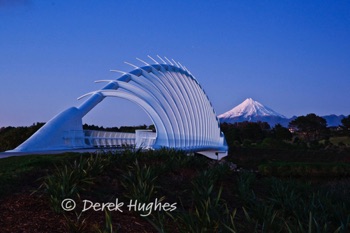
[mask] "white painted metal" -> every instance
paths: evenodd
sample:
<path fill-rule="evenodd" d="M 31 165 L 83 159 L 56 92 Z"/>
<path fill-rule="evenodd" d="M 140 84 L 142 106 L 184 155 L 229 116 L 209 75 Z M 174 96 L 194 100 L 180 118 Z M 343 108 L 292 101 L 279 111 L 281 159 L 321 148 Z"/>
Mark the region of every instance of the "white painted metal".
<path fill-rule="evenodd" d="M 83 96 L 92 95 L 77 108 L 72 108 L 62 112 L 51 120 L 29 139 L 13 151 L 36 151 L 40 150 L 96 147 L 112 147 L 124 144 L 153 149 L 164 147 L 174 148 L 201 153 L 213 159 L 219 159 L 227 155 L 227 145 L 223 134 L 220 129 L 218 119 L 210 101 L 199 83 L 187 69 L 179 63 L 165 57 L 165 60 L 158 56 L 164 65 L 149 57 L 155 64 L 151 65 L 140 59 L 146 66 L 141 67 L 125 62 L 136 69 L 128 73 L 116 70 L 111 70 L 122 74 L 117 80 L 102 80 L 98 82 L 109 82 L 106 86 L 100 90 L 95 91 Z M 149 116 L 155 125 L 156 133 L 148 131 L 138 131 L 134 134 L 82 130 L 82 117 L 106 97 L 118 97 L 130 100 L 140 106 Z"/>

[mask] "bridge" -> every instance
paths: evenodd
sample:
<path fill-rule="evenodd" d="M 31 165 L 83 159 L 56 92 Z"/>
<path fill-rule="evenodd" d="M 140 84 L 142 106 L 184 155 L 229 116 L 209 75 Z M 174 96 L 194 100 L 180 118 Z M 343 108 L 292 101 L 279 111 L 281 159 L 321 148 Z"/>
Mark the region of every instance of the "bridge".
<path fill-rule="evenodd" d="M 72 107 L 65 110 L 54 117 L 33 135 L 11 152 L 23 152 L 57 150 L 66 150 L 99 147 L 115 147 L 127 145 L 148 149 L 171 148 L 199 153 L 213 159 L 220 159 L 227 155 L 227 146 L 225 138 L 220 129 L 220 124 L 213 107 L 202 87 L 194 76 L 183 66 L 179 62 L 159 57 L 159 62 L 150 56 L 152 64 L 141 60 L 145 65 L 141 67 L 130 64 L 134 69 L 129 72 L 111 70 L 121 75 L 115 80 L 100 80 L 95 82 L 105 82 L 106 84 L 103 88 L 86 94 L 77 99 L 87 98 L 79 107 Z M 82 130 L 82 118 L 106 97 L 116 97 L 126 99 L 140 106 L 149 116 L 156 128 L 156 132 L 140 130 L 135 132 L 135 134 L 115 132 L 87 131 Z"/>

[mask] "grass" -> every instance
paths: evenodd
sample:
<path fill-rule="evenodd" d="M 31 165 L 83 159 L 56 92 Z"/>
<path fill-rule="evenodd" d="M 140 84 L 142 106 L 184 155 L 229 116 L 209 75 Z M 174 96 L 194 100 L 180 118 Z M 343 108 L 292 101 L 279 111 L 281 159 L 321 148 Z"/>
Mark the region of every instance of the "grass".
<path fill-rule="evenodd" d="M 258 169 L 262 175 L 288 177 L 345 177 L 350 176 L 350 164 L 346 163 L 322 163 L 316 162 L 312 163 L 290 162 L 271 162 L 271 163 L 259 165 Z"/>
<path fill-rule="evenodd" d="M 339 136 L 337 137 L 331 137 L 329 140 L 332 144 L 337 145 L 343 145 L 350 146 L 350 137 L 346 136 Z"/>
<path fill-rule="evenodd" d="M 258 148 L 235 148 L 230 148 L 229 154 L 232 154 L 226 159 L 238 165 L 238 167 L 242 167 L 246 169 L 257 169 L 259 165 L 268 163 L 273 162 L 289 162 L 312 163 L 334 163 L 341 162 L 350 163 L 350 148 L 334 149 L 280 149 Z"/>
<path fill-rule="evenodd" d="M 315 181 L 309 177 L 319 177 L 313 169 L 320 169 L 338 174 L 342 171 L 348 169 L 348 164 L 337 161 L 346 158 L 345 154 L 337 155 L 336 162 L 330 163 L 321 162 L 277 161 L 258 165 L 260 172 L 256 173 L 247 169 L 239 173 L 231 170 L 225 161 L 235 161 L 237 157 L 231 156 L 220 162 L 207 159 L 201 156 L 187 156 L 182 151 L 166 150 L 142 152 L 127 150 L 120 154 L 111 153 L 78 155 L 74 154 L 29 156 L 0 160 L 1 181 L 13 190 L 21 191 L 23 182 L 28 181 L 34 186 L 39 184 L 30 179 L 41 177 L 42 187 L 39 191 L 58 216 L 64 214 L 65 227 L 73 232 L 84 232 L 93 229 L 98 232 L 112 232 L 116 230 L 135 232 L 135 229 L 129 229 L 121 223 L 121 215 L 128 215 L 124 212 L 116 218 L 115 213 L 103 212 L 99 213 L 89 212 L 94 218 L 86 218 L 80 215 L 68 215 L 59 211 L 60 200 L 66 197 L 72 197 L 78 202 L 83 199 L 92 200 L 96 202 L 109 202 L 117 197 L 126 202 L 131 199 L 146 203 L 152 202 L 157 198 L 160 202 L 177 203 L 175 212 L 151 211 L 142 217 L 142 212 L 135 212 L 133 216 L 139 221 L 144 220 L 149 223 L 147 232 L 299 232 L 348 232 L 350 228 L 350 203 L 348 196 L 350 189 L 349 173 L 345 173 L 335 180 L 328 176 Z M 6 190 L 2 196 L 8 196 L 12 191 Z M 321 158 L 328 160 L 328 153 Z M 104 226 L 97 229 L 95 224 L 98 219 L 97 225 Z M 308 150 L 306 158 L 312 154 Z M 250 160 L 252 155 L 245 157 Z M 271 154 L 267 159 L 273 159 Z M 241 157 L 243 163 L 248 163 Z M 282 177 L 277 177 L 275 172 Z"/>
<path fill-rule="evenodd" d="M 21 186 L 26 184 L 28 182 L 33 182 L 33 177 L 37 178 L 45 174 L 57 164 L 67 160 L 71 161 L 79 156 L 78 154 L 70 153 L 63 153 L 65 154 L 53 155 L 32 155 L 17 157 L 13 157 L 5 158 L 0 160 L 0 187 L 2 187 L 0 190 L 0 198 L 8 194 L 16 192 L 20 190 Z"/>
<path fill-rule="evenodd" d="M 150 166 L 146 165 L 141 166 L 136 158 L 134 163 L 131 165 L 126 173 L 121 176 L 122 180 L 121 182 L 126 191 L 125 197 L 129 199 L 136 200 L 142 203 L 149 203 L 152 197 L 155 195 L 156 191 L 155 182 L 157 178 L 156 172 Z"/>

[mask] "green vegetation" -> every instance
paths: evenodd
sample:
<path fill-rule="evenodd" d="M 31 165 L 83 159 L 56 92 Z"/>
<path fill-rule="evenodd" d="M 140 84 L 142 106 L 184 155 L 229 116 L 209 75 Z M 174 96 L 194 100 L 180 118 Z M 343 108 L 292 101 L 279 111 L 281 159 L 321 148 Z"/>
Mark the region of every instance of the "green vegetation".
<path fill-rule="evenodd" d="M 0 128 L 0 152 L 13 149 L 19 145 L 27 139 L 45 124 L 43 123 L 36 123 L 31 126 L 27 127 L 14 127 L 8 126 L 10 127 L 4 127 Z"/>
<path fill-rule="evenodd" d="M 129 170 L 124 174 L 122 176 L 122 185 L 127 191 L 125 195 L 128 199 L 138 200 L 139 202 L 146 203 L 150 202 L 151 199 L 155 193 L 155 183 L 157 176 L 154 170 L 150 166 L 146 165 L 140 166 L 136 158 L 131 166 L 129 166 Z"/>
<path fill-rule="evenodd" d="M 20 215 L 46 216 L 53 215 L 53 226 L 46 226 L 47 222 L 34 221 L 25 223 L 17 220 L 16 230 L 10 225 L 0 221 L 1 232 L 14 232 L 44 225 L 54 231 L 61 228 L 63 232 L 257 232 L 322 232 L 341 233 L 350 231 L 350 202 L 348 196 L 350 192 L 350 139 L 345 119 L 341 128 L 326 128 L 316 115 L 308 115 L 293 122 L 294 132 L 277 124 L 273 129 L 266 122 L 251 123 L 247 122 L 221 125 L 229 147 L 229 155 L 221 161 L 214 161 L 198 155 L 188 155 L 182 151 L 163 149 L 155 151 L 143 151 L 126 148 L 121 152 L 108 152 L 89 154 L 66 153 L 59 155 L 33 155 L 0 159 L 0 219 L 17 214 L 12 207 L 7 209 L 4 206 L 13 199 L 16 204 L 22 199 L 33 202 L 32 206 L 38 206 Z M 116 198 L 127 204 L 132 199 L 144 204 L 145 208 L 128 210 L 125 206 L 123 213 L 105 210 L 98 212 L 91 210 L 83 212 L 82 200 L 90 200 L 96 203 L 115 202 Z M 8 145 L 12 136 L 19 143 L 17 133 L 25 129 L 2 129 L 0 135 L 6 141 L 0 141 L 0 145 Z M 156 202 L 174 204 L 177 208 L 171 211 L 146 209 L 146 204 Z M 76 200 L 77 208 L 71 212 L 64 212 L 61 207 L 61 200 L 68 198 Z M 95 126 L 83 126 L 88 129 L 102 130 Z M 27 127 L 27 131 L 35 128 Z"/>
<path fill-rule="evenodd" d="M 350 163 L 311 163 L 289 162 L 273 162 L 271 163 L 259 165 L 258 169 L 261 174 L 269 176 L 271 175 L 275 176 L 288 177 L 320 177 L 318 178 L 327 177 L 346 177 L 350 176 Z"/>
<path fill-rule="evenodd" d="M 316 115 L 312 113 L 305 116 L 300 116 L 293 120 L 289 123 L 289 128 L 293 128 L 297 130 L 303 137 L 304 140 L 308 142 L 313 141 L 320 140 L 325 138 L 328 136 L 327 123 L 325 119 Z"/>
<path fill-rule="evenodd" d="M 136 130 L 141 129 L 145 130 L 146 129 L 154 130 L 154 125 L 146 126 L 147 125 L 131 126 L 111 127 L 105 127 L 92 125 L 84 124 L 83 126 L 83 130 L 97 130 L 104 131 L 121 132 L 127 132 L 134 133 L 135 131 Z"/>
<path fill-rule="evenodd" d="M 350 130 L 350 115 L 341 120 L 344 130 L 349 134 Z"/>
<path fill-rule="evenodd" d="M 227 143 L 231 149 L 244 148 L 277 149 L 295 150 L 326 149 L 330 149 L 349 148 L 350 146 L 349 122 L 350 116 L 347 117 L 342 120 L 342 126 L 336 127 L 327 127 L 326 121 L 322 118 L 314 114 L 308 114 L 308 115 L 298 117 L 289 123 L 289 127 L 286 128 L 278 124 L 272 128 L 265 122 L 245 122 L 230 124 L 225 123 L 221 124 L 221 129 L 225 135 Z"/>
<path fill-rule="evenodd" d="M 334 136 L 329 139 L 330 143 L 333 143 L 331 144 L 336 145 L 342 147 L 350 147 L 350 137 L 348 136 Z"/>
<path fill-rule="evenodd" d="M 0 152 L 13 149 L 22 143 L 32 135 L 44 125 L 44 123 L 39 123 L 39 122 L 27 127 L 12 127 L 12 126 L 0 128 Z M 84 124 L 83 127 L 84 130 L 99 130 L 104 131 L 123 132 L 127 132 L 134 133 L 138 129 L 146 129 L 155 130 L 154 125 L 147 126 L 145 125 L 135 126 L 131 126 L 111 127 L 104 127 L 92 125 Z"/>
<path fill-rule="evenodd" d="M 339 148 L 350 147 L 350 130 L 350 115 L 342 120 L 342 125 L 338 127 L 329 128 L 323 118 L 312 113 L 305 116 L 298 117 L 289 123 L 289 127 L 286 128 L 278 124 L 271 128 L 269 124 L 265 122 L 243 122 L 231 124 L 225 123 L 221 124 L 221 129 L 225 136 L 227 143 L 230 148 L 245 147 L 243 148 L 256 147 L 264 149 L 284 149 L 288 150 L 293 149 L 301 150 L 310 149 L 318 149 Z M 41 127 L 45 123 L 36 123 L 29 127 L 6 127 L 0 128 L 0 151 L 10 150 L 15 148 L 28 138 Z M 106 127 L 83 124 L 83 130 L 96 130 L 122 132 L 134 132 L 138 129 L 146 129 L 155 130 L 154 125 L 146 126 L 147 125 L 134 126 Z"/>
<path fill-rule="evenodd" d="M 17 192 L 19 191 L 22 185 L 30 185 L 34 183 L 33 178 L 37 178 L 44 175 L 57 164 L 61 163 L 63 161 L 72 161 L 77 158 L 80 154 L 72 153 L 66 153 L 61 155 L 30 155 L 22 157 L 11 157 L 3 159 L 0 159 L 0 200 L 2 196 Z"/>
<path fill-rule="evenodd" d="M 109 164 L 109 157 L 98 155 L 92 156 L 92 155 L 86 158 L 81 157 L 73 162 L 65 164 L 61 166 L 56 166 L 53 174 L 47 176 L 43 178 L 43 181 L 39 189 L 43 189 L 48 196 L 52 209 L 56 212 L 62 212 L 61 203 L 64 199 L 69 198 L 73 198 L 80 197 L 79 194 L 80 192 L 90 185 L 92 185 L 96 177 L 106 170 Z"/>
<path fill-rule="evenodd" d="M 37 190 L 31 197 L 40 196 L 38 200 L 43 199 L 57 216 L 63 216 L 64 226 L 67 232 L 115 232 L 127 230 L 122 222 L 123 215 L 129 216 L 128 212 L 118 213 L 108 211 L 96 212 L 92 211 L 82 212 L 82 200 L 86 199 L 101 203 L 112 201 L 118 198 L 127 204 L 131 199 L 144 203 L 158 202 L 176 203 L 176 209 L 172 211 L 131 210 L 134 221 L 138 222 L 142 219 L 148 223 L 145 232 L 346 232 L 350 230 L 350 202 L 347 196 L 350 190 L 349 173 L 341 173 L 349 168 L 349 164 L 339 163 L 328 164 L 324 163 L 302 163 L 280 162 L 260 164 L 258 173 L 247 170 L 237 171 L 230 169 L 230 160 L 235 160 L 233 155 L 222 161 L 213 161 L 201 156 L 187 156 L 183 151 L 165 150 L 146 152 L 127 150 L 121 153 L 77 154 L 30 156 L 1 159 L 0 164 L 1 171 L 18 175 L 11 177 L 7 175 L 7 184 L 12 183 L 18 192 L 25 192 L 22 181 L 19 177 L 34 173 L 29 184 Z M 78 205 L 74 213 L 65 212 L 60 209 L 60 201 L 68 197 L 74 199 Z M 340 175 L 335 180 L 329 176 L 323 177 L 320 183 L 319 171 Z M 3 193 L 2 198 L 8 197 L 10 193 Z M 33 167 L 29 169 L 20 169 L 24 167 Z M 37 215 L 44 210 L 39 209 Z"/>

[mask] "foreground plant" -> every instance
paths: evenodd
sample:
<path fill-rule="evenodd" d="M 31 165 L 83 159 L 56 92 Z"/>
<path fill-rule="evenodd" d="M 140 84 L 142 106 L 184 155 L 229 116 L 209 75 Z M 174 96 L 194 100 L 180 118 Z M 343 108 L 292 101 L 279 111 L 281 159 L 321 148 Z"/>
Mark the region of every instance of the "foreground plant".
<path fill-rule="evenodd" d="M 80 198 L 80 192 L 84 190 L 89 186 L 92 185 L 96 177 L 104 171 L 108 163 L 109 163 L 108 158 L 104 158 L 100 155 L 91 155 L 90 157 L 84 158 L 81 156 L 79 160 L 76 160 L 72 163 L 68 163 L 60 167 L 56 166 L 53 174 L 47 176 L 42 179 L 42 183 L 38 190 L 42 190 L 48 194 L 51 207 L 56 213 L 62 212 L 61 203 L 64 199 L 69 198 L 75 199 L 76 198 Z"/>
<path fill-rule="evenodd" d="M 211 195 L 205 199 L 201 199 L 197 201 L 195 206 L 187 212 L 183 212 L 179 213 L 177 217 L 179 222 L 179 226 L 180 232 L 217 232 L 221 225 L 221 221 L 225 214 L 225 207 L 222 202 L 221 195 L 222 189 L 220 189 L 216 197 Z M 212 188 L 209 188 L 208 193 L 212 195 Z"/>
<path fill-rule="evenodd" d="M 252 186 L 256 178 L 254 173 L 246 171 L 240 173 L 237 178 L 237 184 L 238 198 L 246 204 L 251 204 L 255 199 L 255 194 L 252 189 Z"/>
<path fill-rule="evenodd" d="M 105 210 L 105 224 L 103 230 L 99 229 L 101 228 L 96 227 L 95 232 L 98 233 L 116 233 L 119 231 L 115 231 L 114 232 L 113 227 L 111 216 L 111 213 L 109 211 Z"/>
<path fill-rule="evenodd" d="M 88 229 L 87 218 L 82 218 L 82 211 L 79 215 L 75 212 L 76 219 L 72 220 L 66 215 L 64 215 L 65 219 L 64 225 L 66 230 L 66 232 L 73 233 L 82 233 L 87 231 Z"/>
<path fill-rule="evenodd" d="M 222 220 L 227 214 L 226 210 L 227 210 L 225 203 L 221 196 L 223 188 L 221 186 L 217 193 L 214 188 L 217 180 L 219 176 L 218 170 L 214 169 L 212 170 L 206 170 L 200 173 L 192 182 L 192 197 L 193 203 L 189 210 L 180 212 L 177 217 L 179 222 L 179 228 L 180 232 L 217 232 L 222 226 Z M 185 209 L 184 205 L 182 209 Z"/>
<path fill-rule="evenodd" d="M 132 200 L 136 200 L 141 203 L 148 203 L 151 199 L 155 192 L 155 181 L 157 178 L 156 172 L 151 167 L 146 165 L 142 166 L 139 163 L 137 159 L 136 159 L 132 166 L 130 166 L 128 171 L 122 177 L 122 186 L 127 190 L 126 197 Z"/>

